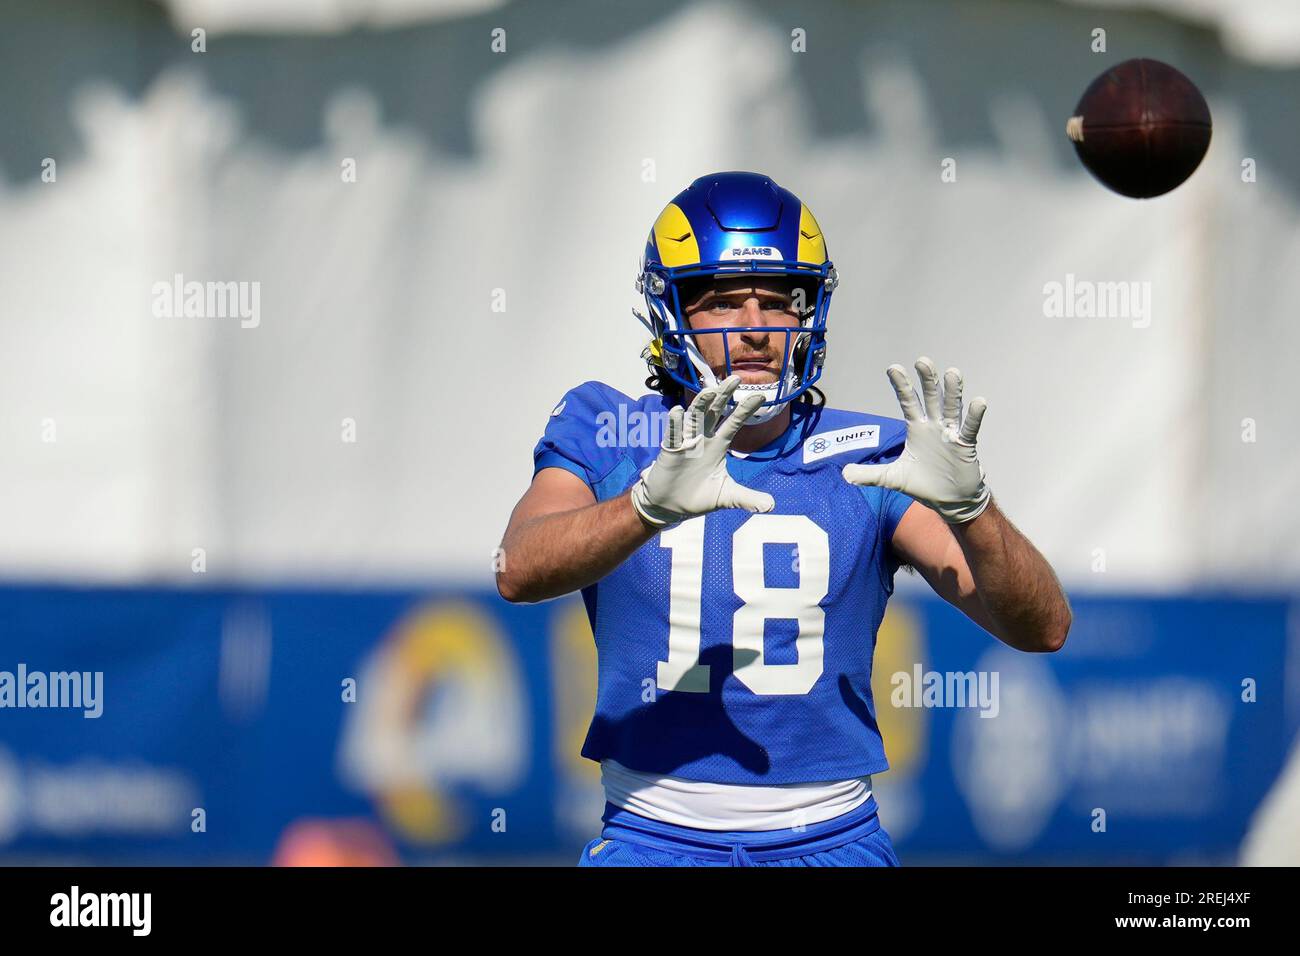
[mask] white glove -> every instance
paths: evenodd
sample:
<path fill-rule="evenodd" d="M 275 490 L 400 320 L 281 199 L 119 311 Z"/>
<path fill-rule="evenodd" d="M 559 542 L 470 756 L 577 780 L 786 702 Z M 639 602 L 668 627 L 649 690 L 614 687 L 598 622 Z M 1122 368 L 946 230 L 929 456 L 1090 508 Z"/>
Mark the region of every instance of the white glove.
<path fill-rule="evenodd" d="M 723 508 L 738 508 L 753 512 L 772 512 L 775 503 L 771 495 L 745 487 L 734 481 L 727 472 L 726 457 L 730 444 L 745 422 L 765 400 L 763 393 L 752 394 L 740 402 L 730 416 L 723 420 L 723 415 L 741 379 L 733 375 L 714 387 L 706 388 L 698 393 L 687 410 L 678 405 L 670 411 L 660 455 L 642 474 L 641 478 L 631 491 L 631 501 L 640 516 L 649 524 L 663 526 Z"/>
<path fill-rule="evenodd" d="M 949 368 L 944 375 L 942 398 L 937 372 L 931 360 L 923 356 L 915 362 L 924 398 L 924 417 L 914 389 L 903 366 L 894 364 L 886 371 L 899 401 L 907 427 L 906 444 L 899 458 L 889 464 L 849 464 L 842 469 L 843 477 L 853 484 L 879 486 L 899 491 L 932 508 L 951 524 L 965 523 L 979 516 L 989 504 L 992 495 L 984 482 L 984 472 L 977 458 L 975 441 L 987 405 L 983 398 L 974 398 L 962 422 L 962 377 L 957 368 Z"/>

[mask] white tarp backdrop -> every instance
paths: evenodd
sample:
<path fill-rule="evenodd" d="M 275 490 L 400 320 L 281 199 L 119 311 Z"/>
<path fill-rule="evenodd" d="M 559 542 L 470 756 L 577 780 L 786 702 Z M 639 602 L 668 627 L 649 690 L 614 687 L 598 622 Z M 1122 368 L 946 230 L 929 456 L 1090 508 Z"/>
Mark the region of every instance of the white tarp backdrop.
<path fill-rule="evenodd" d="M 695 176 L 717 169 L 761 169 L 806 199 L 819 217 L 843 280 L 832 310 L 826 390 L 833 405 L 897 414 L 883 368 L 924 353 L 965 370 L 970 392 L 989 398 L 981 451 L 995 495 L 1073 586 L 1111 588 L 1274 586 L 1300 577 L 1300 457 L 1292 436 L 1293 362 L 1300 353 L 1300 189 L 1296 124 L 1279 122 L 1300 95 L 1300 71 L 1258 68 L 1224 51 L 1214 30 L 1143 13 L 1046 3 L 929 4 L 811 4 L 793 13 L 741 1 L 662 5 L 466 3 L 438 20 L 327 36 L 214 34 L 205 53 L 191 53 L 183 3 L 169 14 L 141 0 L 111 24 L 121 44 L 76 35 L 75 12 L 52 26 L 31 0 L 6 32 L 0 94 L 0 406 L 0 573 L 9 578 L 190 580 L 193 548 L 204 548 L 210 577 L 284 580 L 489 579 L 491 552 L 531 472 L 530 451 L 561 393 L 587 378 L 642 392 L 633 274 L 649 224 L 666 201 Z M 1062 129 L 1079 92 L 1104 67 L 1137 54 L 1169 60 L 1206 91 L 1216 123 L 1210 154 L 1193 179 L 1170 197 L 1142 204 L 1106 193 L 1077 166 Z M 187 280 L 258 284 L 259 321 L 155 316 L 153 289 L 180 274 Z M 1046 286 L 1070 283 L 1149 283 L 1150 316 L 1046 317 Z M 1088 50 L 1093 25 L 1108 29 L 1108 53 Z M 791 52 L 791 29 L 806 30 L 807 53 Z M 506 28 L 507 52 L 490 51 L 493 28 Z M 66 4 L 97 25 L 96 3 Z M 57 181 L 41 181 L 44 158 L 56 159 Z M 1256 161 L 1258 182 L 1242 182 L 1244 159 Z M 956 182 L 940 181 L 944 159 L 955 159 Z"/>
<path fill-rule="evenodd" d="M 213 31 L 284 31 L 338 32 L 357 27 L 423 22 L 502 7 L 507 0 L 166 0 L 173 22 L 180 27 L 201 24 Z M 1108 10 L 1156 10 L 1217 27 L 1229 52 L 1258 61 L 1292 66 L 1300 64 L 1300 5 L 1290 0 L 1075 0 L 1065 1 L 1099 8 L 1099 15 Z"/>

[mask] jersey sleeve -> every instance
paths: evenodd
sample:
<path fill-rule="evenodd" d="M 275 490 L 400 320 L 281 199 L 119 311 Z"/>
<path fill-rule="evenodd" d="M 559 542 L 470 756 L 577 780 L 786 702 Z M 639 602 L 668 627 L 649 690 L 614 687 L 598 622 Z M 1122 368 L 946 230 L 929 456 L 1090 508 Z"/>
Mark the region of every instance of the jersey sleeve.
<path fill-rule="evenodd" d="M 907 495 L 891 489 L 880 489 L 882 493 L 879 514 L 882 541 L 886 543 L 891 542 L 895 531 L 904 514 L 913 503 L 914 499 Z"/>
<path fill-rule="evenodd" d="M 892 539 L 900 521 L 915 499 L 896 490 L 875 486 L 861 486 L 860 489 L 876 516 L 881 558 L 882 583 L 891 594 L 893 577 L 900 565 L 895 556 L 892 547 Z M 898 458 L 902 451 L 906 440 L 906 425 L 902 420 L 882 419 L 879 445 L 866 451 L 858 460 L 864 464 L 886 464 Z"/>
<path fill-rule="evenodd" d="M 587 382 L 568 391 L 552 411 L 542 438 L 534 448 L 534 474 L 545 468 L 556 467 L 569 471 L 586 482 L 600 498 L 602 489 L 613 474 L 627 469 L 626 458 L 613 443 L 601 441 L 601 436 L 608 432 L 607 418 L 614 415 L 612 408 L 619 400 L 619 394 L 601 383 Z"/>

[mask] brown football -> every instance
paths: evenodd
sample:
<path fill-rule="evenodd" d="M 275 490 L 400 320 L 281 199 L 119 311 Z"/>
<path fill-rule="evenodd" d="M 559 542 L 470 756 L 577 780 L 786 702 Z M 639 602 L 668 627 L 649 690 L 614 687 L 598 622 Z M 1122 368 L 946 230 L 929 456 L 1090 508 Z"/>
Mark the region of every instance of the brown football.
<path fill-rule="evenodd" d="M 1169 192 L 1185 181 L 1197 167 L 1208 149 L 1212 126 L 1208 105 L 1195 84 L 1173 67 L 1152 59 L 1129 59 L 1105 71 L 1088 86 L 1067 124 L 1067 133 L 1085 167 L 1102 183 L 1121 195 L 1136 198 L 1150 198 Z"/>

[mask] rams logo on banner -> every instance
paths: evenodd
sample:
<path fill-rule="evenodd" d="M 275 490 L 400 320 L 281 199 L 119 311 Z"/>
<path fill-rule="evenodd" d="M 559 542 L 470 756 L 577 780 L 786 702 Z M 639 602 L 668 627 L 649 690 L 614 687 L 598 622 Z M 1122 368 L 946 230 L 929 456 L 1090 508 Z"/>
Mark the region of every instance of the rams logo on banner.
<path fill-rule="evenodd" d="M 399 621 L 366 662 L 357 681 L 357 699 L 343 730 L 340 759 L 343 779 L 370 795 L 397 836 L 419 844 L 441 844 L 462 838 L 470 824 L 463 802 L 471 795 L 491 796 L 517 787 L 526 771 L 530 740 L 524 709 L 526 696 L 515 657 L 493 618 L 469 604 L 449 602 L 423 607 Z"/>

